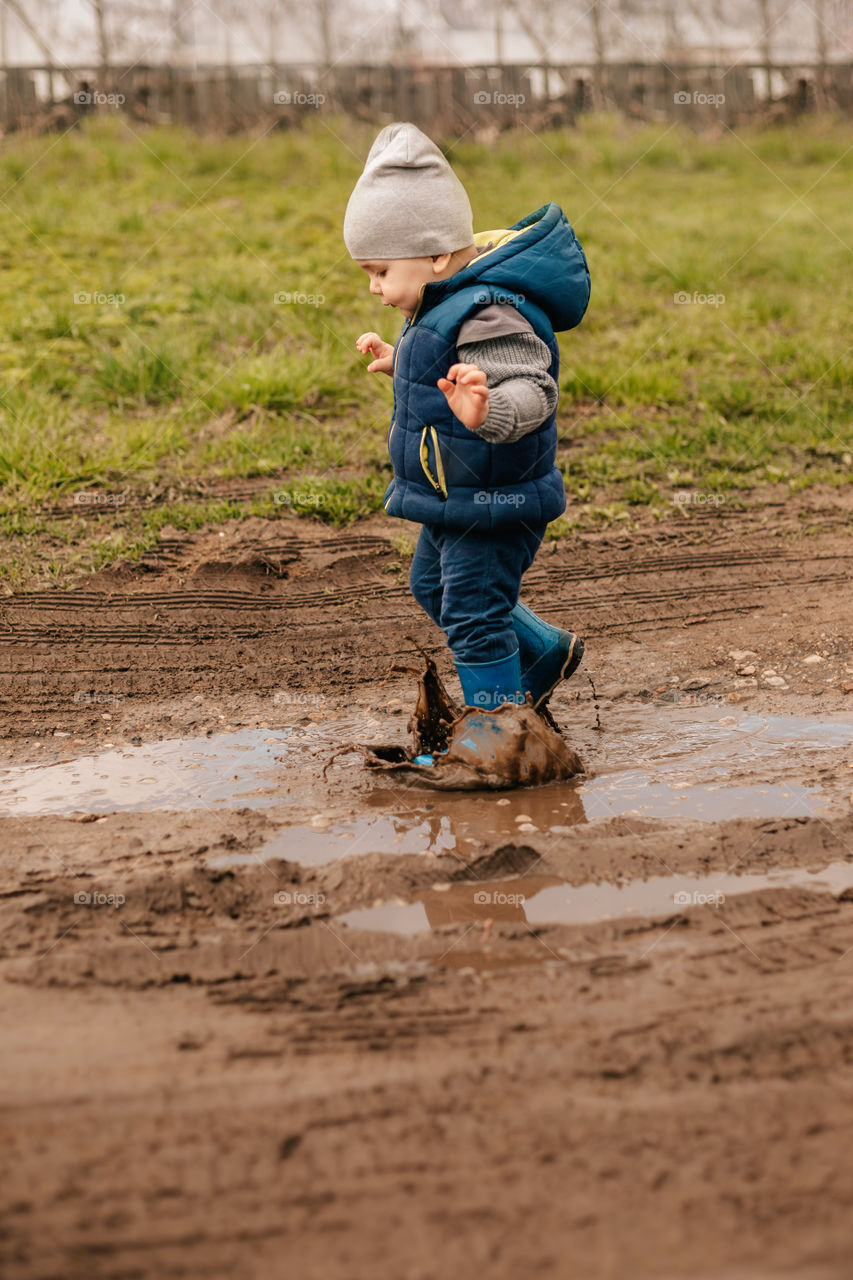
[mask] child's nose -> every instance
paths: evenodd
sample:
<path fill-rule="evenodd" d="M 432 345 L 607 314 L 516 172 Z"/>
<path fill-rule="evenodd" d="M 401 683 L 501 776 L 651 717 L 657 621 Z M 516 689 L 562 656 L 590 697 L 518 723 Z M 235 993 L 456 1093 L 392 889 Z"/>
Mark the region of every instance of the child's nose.
<path fill-rule="evenodd" d="M 381 294 L 381 288 L 378 279 L 373 279 L 370 284 L 370 292 L 374 294 Z"/>

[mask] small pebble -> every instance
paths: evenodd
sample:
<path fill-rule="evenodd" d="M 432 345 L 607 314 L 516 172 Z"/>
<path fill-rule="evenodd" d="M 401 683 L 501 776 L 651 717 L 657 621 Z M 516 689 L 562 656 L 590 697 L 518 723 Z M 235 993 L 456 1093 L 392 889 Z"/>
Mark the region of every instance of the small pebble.
<path fill-rule="evenodd" d="M 806 665 L 812 665 L 820 663 L 824 661 L 824 658 L 818 654 L 811 654 L 803 659 L 803 663 Z"/>
<path fill-rule="evenodd" d="M 765 678 L 764 683 L 769 686 L 776 688 L 787 688 L 787 682 L 780 676 L 775 675 Z"/>
<path fill-rule="evenodd" d="M 519 824 L 526 823 L 531 823 L 532 819 L 530 815 L 520 814 L 515 817 L 514 821 Z"/>

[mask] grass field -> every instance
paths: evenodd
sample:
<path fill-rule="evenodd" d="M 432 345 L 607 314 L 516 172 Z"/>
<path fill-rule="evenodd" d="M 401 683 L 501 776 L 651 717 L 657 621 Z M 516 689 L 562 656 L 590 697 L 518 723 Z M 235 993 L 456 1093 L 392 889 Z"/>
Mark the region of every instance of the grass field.
<path fill-rule="evenodd" d="M 402 319 L 368 294 L 366 276 L 348 257 L 340 234 L 344 208 L 376 129 L 318 117 L 299 131 L 258 138 L 204 139 L 172 129 L 131 129 L 120 120 L 98 120 L 64 136 L 6 142 L 0 155 L 5 277 L 0 330 L 0 446 L 2 569 L 7 586 L 67 579 L 68 571 L 141 551 L 166 523 L 185 528 L 235 515 L 296 510 L 338 524 L 379 509 L 389 472 L 384 442 L 392 391 L 388 378 L 367 374 L 353 341 L 369 327 L 393 341 Z M 629 519 L 639 508 L 668 509 L 678 489 L 740 502 L 758 487 L 853 481 L 853 358 L 849 319 L 853 297 L 853 127 L 830 119 L 710 139 L 669 124 L 639 126 L 599 117 L 570 132 L 508 134 L 492 147 L 462 140 L 448 154 L 471 197 L 477 230 L 508 225 L 553 198 L 563 207 L 587 251 L 593 282 L 591 306 L 581 328 L 561 336 L 560 462 L 570 497 L 568 514 L 551 529 L 556 537 L 586 523 Z M 204 498 L 204 485 L 238 477 L 270 477 L 251 502 Z M 57 521 L 42 509 L 76 496 L 104 515 Z M 129 498 L 151 498 L 150 508 L 122 509 Z M 273 499 L 283 489 L 296 498 L 284 507 Z"/>

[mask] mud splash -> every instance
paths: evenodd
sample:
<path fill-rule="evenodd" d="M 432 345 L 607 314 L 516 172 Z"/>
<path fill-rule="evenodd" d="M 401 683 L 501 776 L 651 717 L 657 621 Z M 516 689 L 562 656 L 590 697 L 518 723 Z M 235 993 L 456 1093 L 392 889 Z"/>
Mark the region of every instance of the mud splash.
<path fill-rule="evenodd" d="M 425 664 L 423 671 L 393 666 L 392 671 L 416 675 L 418 682 L 416 705 L 408 726 L 414 745 L 410 748 L 384 744 L 366 744 L 349 748 L 361 751 L 368 768 L 394 775 L 395 782 L 444 791 L 501 790 L 540 785 L 577 776 L 584 771 L 580 758 L 564 739 L 546 704 L 535 710 L 529 693 L 526 706 L 507 702 L 493 710 L 479 710 L 471 707 L 457 708 L 447 692 L 434 662 L 411 637 L 406 637 L 421 651 Z M 433 758 L 433 763 L 421 763 L 424 754 Z"/>

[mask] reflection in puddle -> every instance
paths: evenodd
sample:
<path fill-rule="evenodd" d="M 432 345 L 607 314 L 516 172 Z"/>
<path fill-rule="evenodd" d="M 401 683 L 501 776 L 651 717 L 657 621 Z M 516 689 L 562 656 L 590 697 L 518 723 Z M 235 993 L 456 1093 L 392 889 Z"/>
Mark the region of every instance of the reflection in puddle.
<path fill-rule="evenodd" d="M 667 709 L 636 707 L 620 709 L 617 724 L 610 722 L 592 750 L 582 753 L 593 773 L 643 769 L 652 781 L 712 783 L 729 779 L 735 774 L 771 768 L 778 775 L 782 765 L 793 770 L 809 764 L 817 754 L 853 744 L 853 720 L 829 717 L 819 720 L 805 717 L 767 716 L 744 712 L 720 715 L 721 705 L 712 708 L 678 707 Z"/>
<path fill-rule="evenodd" d="M 738 817 L 809 816 L 823 813 L 821 792 L 797 786 L 732 787 L 721 791 L 702 786 L 679 791 L 665 786 L 642 787 L 632 775 L 614 780 L 606 776 L 582 787 L 570 782 L 497 798 L 493 792 L 481 796 L 445 794 L 439 803 L 443 812 L 430 812 L 432 804 L 410 808 L 407 812 L 336 822 L 317 821 L 315 826 L 292 826 L 279 831 L 273 839 L 253 853 L 227 854 L 207 860 L 210 867 L 221 868 L 282 859 L 306 866 L 323 866 L 345 855 L 375 853 L 455 855 L 466 859 L 482 842 L 523 841 L 532 835 L 568 836 L 578 824 L 625 815 L 712 821 Z"/>
<path fill-rule="evenodd" d="M 333 823 L 320 822 L 315 826 L 296 826 L 285 828 L 254 854 L 229 854 L 207 859 L 207 865 L 215 869 L 282 859 L 311 867 L 324 865 L 346 855 L 363 853 L 442 854 L 456 851 L 457 841 L 449 817 L 409 814 L 403 817 L 388 815 L 367 820 Z"/>
<path fill-rule="evenodd" d="M 187 810 L 219 806 L 261 806 L 292 801 L 283 785 L 288 771 L 313 745 L 328 749 L 342 737 L 365 732 L 364 721 L 338 720 L 323 726 L 304 726 L 275 730 L 262 728 L 116 748 L 53 763 L 9 767 L 0 771 L 0 816 L 151 810 Z"/>
<path fill-rule="evenodd" d="M 632 772 L 614 776 L 608 775 L 595 779 L 581 789 L 587 822 L 632 813 L 648 817 L 711 821 L 740 818 L 812 816 L 822 811 L 823 798 L 820 791 L 793 784 L 722 787 L 718 784 L 674 787 L 663 783 L 654 784 L 643 774 Z"/>
<path fill-rule="evenodd" d="M 334 923 L 360 929 L 409 935 L 446 925 L 484 923 L 488 919 L 534 926 L 544 924 L 581 924 L 633 915 L 648 916 L 670 915 L 691 907 L 721 908 L 730 897 L 763 889 L 799 887 L 828 890 L 836 894 L 853 885 L 853 863 L 836 862 L 816 872 L 793 869 L 758 875 L 710 874 L 703 876 L 663 876 L 617 884 L 602 882 L 575 887 L 552 878 L 525 876 L 506 881 L 467 882 L 428 890 L 416 902 L 388 902 L 338 916 Z"/>

